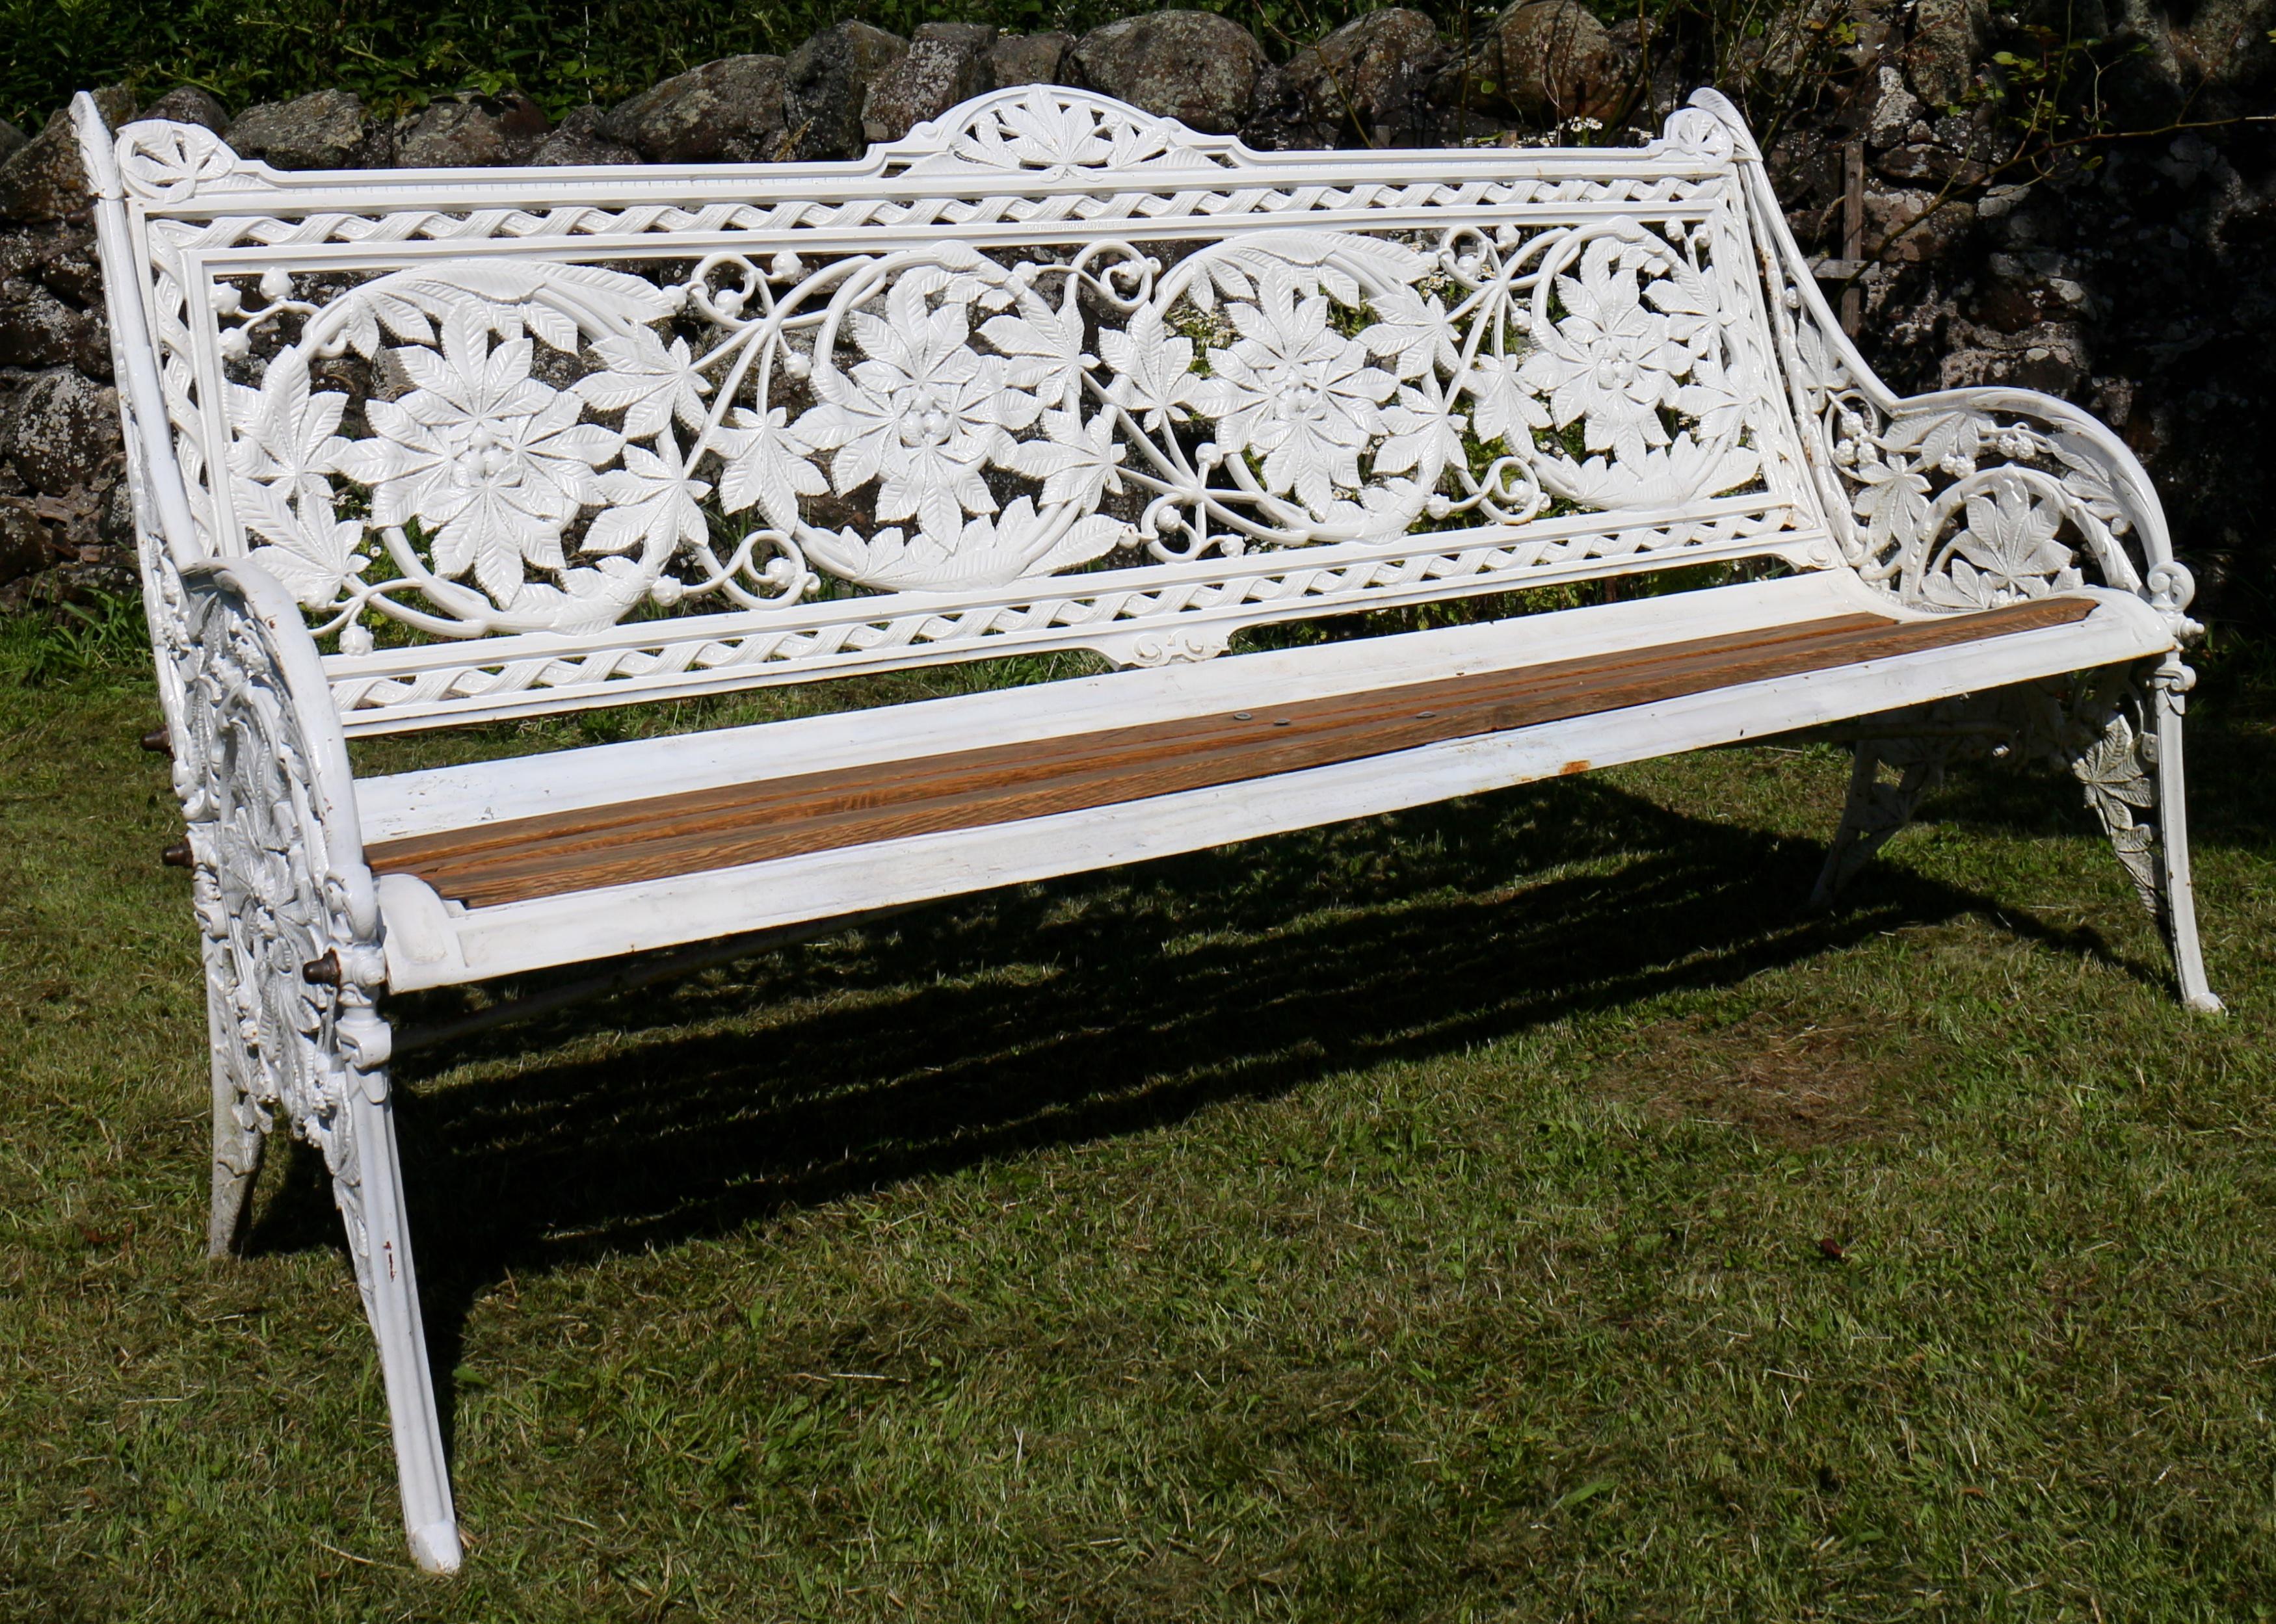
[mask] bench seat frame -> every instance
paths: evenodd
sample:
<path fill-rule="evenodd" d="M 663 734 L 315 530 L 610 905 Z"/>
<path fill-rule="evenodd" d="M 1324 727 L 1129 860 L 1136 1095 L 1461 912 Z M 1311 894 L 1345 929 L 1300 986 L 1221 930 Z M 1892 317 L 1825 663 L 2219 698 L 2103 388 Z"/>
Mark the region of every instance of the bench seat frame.
<path fill-rule="evenodd" d="M 1595 767 L 1842 723 L 1858 755 L 1819 901 L 1894 832 L 1953 760 L 1986 754 L 2053 761 L 2073 774 L 2170 943 L 2184 1001 L 2208 1011 L 2184 827 L 2181 737 L 2190 590 L 2146 474 L 2111 431 L 2067 403 L 2006 388 L 1895 397 L 1843 336 L 1786 225 L 1742 119 L 1704 90 L 1644 149 L 1260 155 L 1088 93 L 1039 87 L 983 96 L 852 164 L 292 175 L 242 161 L 203 130 L 146 122 L 113 137 L 85 95 L 73 107 L 95 206 L 146 596 L 205 946 L 215 1127 L 211 1249 L 237 1244 L 267 1134 L 282 1123 L 323 1153 L 383 1363 L 411 1552 L 430 1571 L 455 1570 L 461 1547 L 422 1334 L 391 1105 L 386 994 L 760 933 L 812 933 L 914 903 L 1375 813 Z M 2079 608 L 2047 623 L 1168 794 L 467 908 L 385 859 L 389 844 L 505 820 L 1288 705 L 1866 614 L 1896 625 L 2069 596 Z M 350 737 L 1061 648 L 1090 648 L 1124 668 L 1094 678 L 357 782 Z M 1230 655 L 1246 626 L 1749 560 L 1791 573 L 1460 627 Z M 352 445 L 311 378 L 359 355 L 370 363 L 369 433 Z M 720 555 L 690 504 L 711 487 L 765 520 Z M 697 314 L 725 339 L 701 362 L 656 337 Z M 815 514 L 876 480 L 866 530 Z M 766 412 L 778 363 L 807 415 Z M 538 379 L 534 341 L 589 362 Z"/>

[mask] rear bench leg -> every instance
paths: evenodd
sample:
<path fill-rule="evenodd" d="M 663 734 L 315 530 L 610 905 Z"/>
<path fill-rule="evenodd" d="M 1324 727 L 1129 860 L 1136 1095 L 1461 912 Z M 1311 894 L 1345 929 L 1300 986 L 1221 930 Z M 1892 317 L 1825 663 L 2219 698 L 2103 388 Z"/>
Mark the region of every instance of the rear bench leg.
<path fill-rule="evenodd" d="M 1840 888 L 1909 821 L 1920 797 L 1942 782 L 1949 753 L 1935 740 L 1899 739 L 1887 741 L 1863 741 L 1857 744 L 1848 790 L 1840 822 L 1809 902 L 1814 908 L 1831 908 Z"/>
<path fill-rule="evenodd" d="M 1811 900 L 1827 907 L 1842 884 L 1910 820 L 1919 797 L 1939 782 L 1951 761 L 1984 755 L 2003 760 L 2042 759 L 2071 771 L 2145 905 L 2167 935 L 2184 1004 L 2209 1013 L 2223 1008 L 2207 984 L 2198 938 L 2188 847 L 2181 722 L 2193 674 L 2175 658 L 2146 668 L 2105 668 L 2071 678 L 1973 695 L 1870 720 L 1860 741 L 1841 822 Z"/>

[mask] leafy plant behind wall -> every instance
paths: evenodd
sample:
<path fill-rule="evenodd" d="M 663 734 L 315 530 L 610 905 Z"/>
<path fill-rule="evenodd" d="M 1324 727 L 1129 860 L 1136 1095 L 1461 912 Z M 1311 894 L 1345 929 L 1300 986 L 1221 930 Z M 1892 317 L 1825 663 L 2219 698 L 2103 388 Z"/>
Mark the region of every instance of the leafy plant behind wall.
<path fill-rule="evenodd" d="M 0 0 L 0 33 L 13 47 L 0 61 L 0 112 L 31 131 L 80 88 L 125 81 L 148 96 L 180 82 L 203 86 L 232 109 L 344 86 L 381 112 L 403 112 L 444 91 L 521 88 L 558 116 L 585 102 L 612 102 L 702 62 L 743 52 L 787 53 L 812 34 L 849 16 L 906 34 L 923 21 L 956 16 L 1018 32 L 1058 29 L 1076 33 L 1151 7 L 1128 0 L 975 0 L 945 6 L 923 0 L 791 0 L 760 7 L 743 0 L 525 0 L 430 9 L 394 0 Z M 1799 92 L 1813 91 L 1845 26 L 1838 0 L 1606 0 L 1592 6 L 1607 23 L 1638 17 L 1742 99 L 1756 119 L 1775 118 Z M 1280 59 L 1375 6 L 1346 0 L 1191 0 L 1246 25 Z M 1499 7 L 1435 0 L 1420 5 L 1459 46 L 1483 35 Z"/>

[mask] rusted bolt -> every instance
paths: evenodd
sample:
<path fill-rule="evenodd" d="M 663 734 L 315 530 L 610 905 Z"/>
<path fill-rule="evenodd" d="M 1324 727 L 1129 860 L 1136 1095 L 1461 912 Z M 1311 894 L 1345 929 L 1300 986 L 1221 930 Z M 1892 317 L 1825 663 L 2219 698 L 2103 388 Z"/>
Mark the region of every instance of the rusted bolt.
<path fill-rule="evenodd" d="M 193 867 L 193 857 L 189 842 L 185 838 L 164 848 L 161 853 L 161 861 L 165 865 L 186 869 Z"/>
<path fill-rule="evenodd" d="M 170 759 L 174 759 L 170 732 L 163 726 L 144 733 L 138 741 L 142 750 L 163 755 Z"/>
<path fill-rule="evenodd" d="M 338 987 L 342 982 L 342 966 L 337 949 L 328 949 L 322 956 L 304 963 L 301 972 L 304 981 L 309 984 Z"/>

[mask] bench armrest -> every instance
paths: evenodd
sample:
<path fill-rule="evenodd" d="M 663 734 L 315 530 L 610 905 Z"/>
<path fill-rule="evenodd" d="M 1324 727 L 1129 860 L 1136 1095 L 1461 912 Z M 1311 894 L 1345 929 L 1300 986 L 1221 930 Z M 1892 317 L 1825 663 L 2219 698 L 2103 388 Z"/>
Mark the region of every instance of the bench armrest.
<path fill-rule="evenodd" d="M 315 645 L 292 594 L 264 570 L 245 560 L 204 560 L 176 571 L 163 557 L 149 574 L 161 596 L 150 616 L 160 662 L 169 672 L 179 710 L 169 720 L 175 747 L 174 785 L 185 812 L 209 979 L 234 1008 L 251 1069 L 264 1079 L 266 1102 L 287 1105 L 295 1122 L 326 1120 L 343 1084 L 338 1057 L 376 1076 L 387 1058 L 388 1031 L 371 1006 L 385 978 L 376 888 L 363 854 L 349 756 Z"/>
<path fill-rule="evenodd" d="M 1987 608 L 2090 585 L 2136 593 L 2161 613 L 2179 645 L 2203 632 L 2185 613 L 2195 589 L 2189 572 L 2174 558 L 2165 518 L 2149 476 L 2123 441 L 2090 413 L 2058 398 L 2016 388 L 1983 387 L 1899 397 L 1880 381 L 1843 330 L 1790 230 L 1746 123 L 1719 94 L 1701 90 L 1691 101 L 1729 131 L 1753 221 L 1766 247 L 1773 334 L 1807 461 L 1828 518 L 1857 575 L 1911 607 L 1952 609 Z"/>
<path fill-rule="evenodd" d="M 2137 594 L 2159 611 L 2179 643 L 2193 640 L 2203 629 L 2185 614 L 2195 587 L 2188 569 L 2174 559 L 2164 515 L 2148 475 L 2128 447 L 2092 415 L 2061 399 L 2020 389 L 1994 387 L 1953 389 L 1884 402 L 1855 387 L 1826 389 L 1816 420 L 1805 425 L 1809 455 L 1832 476 L 1847 556 L 1863 579 L 1883 585 L 1908 604 L 1934 608 L 1980 608 L 2088 585 Z"/>

